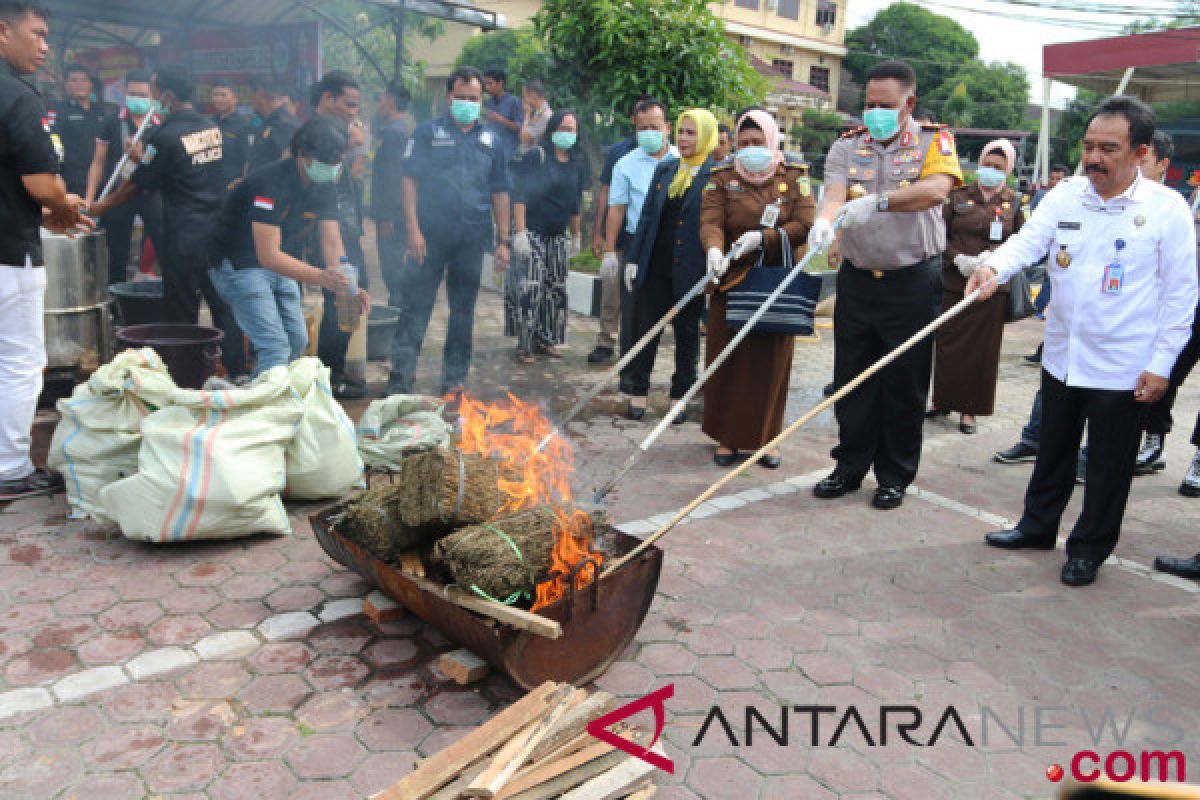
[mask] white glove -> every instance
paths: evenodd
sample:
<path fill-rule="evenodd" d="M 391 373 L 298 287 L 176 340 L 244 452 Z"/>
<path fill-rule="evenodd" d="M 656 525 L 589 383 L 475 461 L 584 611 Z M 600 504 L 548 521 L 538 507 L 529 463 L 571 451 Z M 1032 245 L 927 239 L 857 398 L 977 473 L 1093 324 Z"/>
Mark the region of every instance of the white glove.
<path fill-rule="evenodd" d="M 571 259 L 579 255 L 582 249 L 581 236 L 579 235 L 572 235 L 568 241 L 567 250 L 568 258 Z"/>
<path fill-rule="evenodd" d="M 866 223 L 877 211 L 877 195 L 870 194 L 861 198 L 852 200 L 845 205 L 842 211 L 843 217 L 841 227 L 845 230 L 851 230 L 859 227 Z"/>
<path fill-rule="evenodd" d="M 522 230 L 515 233 L 512 238 L 512 254 L 517 257 L 523 259 L 529 258 L 532 254 L 532 244 L 527 230 Z"/>
<path fill-rule="evenodd" d="M 984 264 L 987 258 L 991 256 L 991 251 L 986 251 L 976 256 L 971 256 L 964 254 L 957 255 L 954 259 L 954 263 L 964 278 L 969 278 L 980 266 Z"/>
<path fill-rule="evenodd" d="M 827 249 L 835 243 L 836 239 L 836 234 L 832 224 L 828 221 L 822 218 L 817 218 L 811 228 L 808 235 L 807 241 L 808 251 L 813 252 Z"/>
<path fill-rule="evenodd" d="M 735 241 L 730 252 L 730 260 L 736 260 L 747 254 L 760 249 L 763 243 L 763 235 L 761 231 L 748 231 Z"/>
<path fill-rule="evenodd" d="M 722 252 L 719 248 L 714 247 L 707 250 L 707 269 L 714 282 L 723 276 L 727 270 L 728 264 Z"/>
<path fill-rule="evenodd" d="M 615 252 L 606 252 L 603 257 L 600 269 L 600 276 L 604 279 L 611 279 L 617 277 L 619 265 L 619 260 Z"/>
<path fill-rule="evenodd" d="M 624 274 L 624 280 L 627 291 L 631 293 L 634 291 L 634 283 L 636 279 L 638 270 L 638 264 L 630 262 L 626 264 Z"/>

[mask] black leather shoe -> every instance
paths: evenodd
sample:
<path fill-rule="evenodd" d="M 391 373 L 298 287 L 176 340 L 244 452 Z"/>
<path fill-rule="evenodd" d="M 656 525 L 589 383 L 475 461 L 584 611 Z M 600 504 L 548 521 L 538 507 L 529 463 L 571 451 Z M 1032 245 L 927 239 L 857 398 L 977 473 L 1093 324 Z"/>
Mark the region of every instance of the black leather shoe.
<path fill-rule="evenodd" d="M 646 411 L 646 407 L 638 407 L 630 403 L 626 413 L 627 418 L 634 421 L 640 421 L 645 417 Z"/>
<path fill-rule="evenodd" d="M 823 387 L 822 393 L 824 397 L 829 397 L 836 393 L 837 389 L 836 385 L 832 382 Z"/>
<path fill-rule="evenodd" d="M 816 484 L 813 489 L 813 494 L 817 497 L 823 499 L 831 499 L 841 497 L 848 493 L 859 490 L 861 483 L 861 478 L 853 479 L 840 475 L 835 472 Z"/>
<path fill-rule="evenodd" d="M 768 454 L 761 457 L 758 461 L 759 464 L 764 467 L 770 469 L 776 469 L 781 466 L 782 460 L 780 455 L 772 455 Z"/>
<path fill-rule="evenodd" d="M 895 487 L 880 486 L 875 491 L 871 502 L 873 507 L 880 510 L 892 510 L 899 507 L 903 503 L 904 493 L 903 489 Z"/>
<path fill-rule="evenodd" d="M 735 448 L 731 453 L 725 454 L 715 451 L 713 458 L 715 465 L 722 467 L 728 467 L 733 465 L 737 459 L 737 451 Z"/>
<path fill-rule="evenodd" d="M 1162 572 L 1200 582 L 1200 555 L 1188 558 L 1182 558 L 1166 556 L 1160 556 L 1155 559 L 1154 564 L 1155 569 Z"/>
<path fill-rule="evenodd" d="M 961 433 L 968 435 L 972 435 L 977 433 L 977 426 L 973 424 L 969 424 L 964 422 L 960 422 L 959 429 Z"/>
<path fill-rule="evenodd" d="M 1061 580 L 1066 585 L 1074 587 L 1086 586 L 1094 582 L 1100 565 L 1096 562 L 1080 558 L 1071 558 L 1064 564 L 1061 574 Z"/>
<path fill-rule="evenodd" d="M 1024 463 L 1036 461 L 1038 451 L 1037 448 L 1023 442 L 1019 442 L 1009 449 L 995 452 L 992 459 L 996 462 L 1006 464 Z"/>
<path fill-rule="evenodd" d="M 934 408 L 926 411 L 925 414 L 925 418 L 930 420 L 948 417 L 951 412 Z"/>
<path fill-rule="evenodd" d="M 1033 537 L 1017 529 L 1012 530 L 1000 531 L 986 534 L 985 540 L 988 545 L 1003 549 L 1030 549 L 1053 550 L 1057 544 L 1053 537 Z"/>
<path fill-rule="evenodd" d="M 587 360 L 589 364 L 601 364 L 611 360 L 614 354 L 613 348 L 598 345 L 594 349 L 588 356 Z"/>
<path fill-rule="evenodd" d="M 680 412 L 680 413 L 672 422 L 673 425 L 680 425 L 685 423 L 688 419 L 686 408 Z"/>

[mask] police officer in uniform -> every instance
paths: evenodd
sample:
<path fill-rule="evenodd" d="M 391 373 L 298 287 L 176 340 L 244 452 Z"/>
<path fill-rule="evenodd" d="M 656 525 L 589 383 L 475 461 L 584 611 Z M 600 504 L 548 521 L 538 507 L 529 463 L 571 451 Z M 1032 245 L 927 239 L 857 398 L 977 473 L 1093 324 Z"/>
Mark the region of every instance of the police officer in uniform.
<path fill-rule="evenodd" d="M 231 83 L 224 81 L 218 81 L 213 84 L 211 91 L 211 101 L 214 113 L 213 120 L 221 131 L 223 154 L 222 158 L 223 180 L 228 191 L 245 176 L 250 150 L 250 124 L 237 110 L 237 92 Z"/>
<path fill-rule="evenodd" d="M 445 278 L 450 314 L 444 353 L 441 394 L 464 386 L 471 362 L 474 313 L 484 254 L 491 244 L 493 214 L 497 241 L 494 254 L 496 268 L 506 269 L 509 259 L 510 208 L 505 150 L 497 135 L 479 123 L 483 89 L 482 75 L 472 67 L 457 68 L 447 80 L 448 113 L 417 126 L 409 142 L 404 161 L 403 197 L 409 258 L 403 269 L 402 313 L 393 349 L 389 393 L 411 393 L 420 351 L 443 274 Z"/>
<path fill-rule="evenodd" d="M 155 69 L 150 86 L 157 103 L 168 112 L 163 124 L 148 138 L 140 164 L 129 181 L 93 209 L 102 214 L 145 191 L 161 191 L 163 198 L 166 231 L 160 244 L 166 321 L 197 324 L 201 293 L 207 301 L 214 323 L 226 333 L 221 355 L 229 375 L 238 376 L 245 372 L 243 337 L 229 308 L 214 288 L 209 277 L 211 238 L 224 190 L 221 133 L 217 126 L 194 110 L 191 103 L 195 87 L 190 71 L 179 65 L 163 65 Z"/>
<path fill-rule="evenodd" d="M 36 3 L 19 0 L 0 0 L 0 342 L 0 465 L 0 502 L 53 492 L 63 486 L 58 474 L 34 466 L 30 459 L 31 432 L 46 362 L 43 315 L 46 280 L 39 224 L 59 232 L 93 224 L 81 215 L 84 200 L 68 193 L 58 173 L 60 163 L 50 137 L 48 113 L 40 94 L 25 78 L 43 67 L 48 53 L 46 12 Z"/>
<path fill-rule="evenodd" d="M 288 98 L 281 81 L 273 76 L 260 76 L 251 77 L 251 105 L 262 120 L 262 126 L 255 137 L 249 160 L 249 170 L 252 171 L 279 160 L 287 151 L 293 137 L 299 127 L 299 122 L 287 109 Z"/>
<path fill-rule="evenodd" d="M 86 193 L 89 168 L 92 163 L 97 140 L 109 114 L 108 109 L 94 97 L 93 79 L 87 69 L 79 64 L 66 67 L 64 85 L 64 100 L 51 109 L 52 134 L 58 137 L 63 149 L 62 173 L 68 192 L 82 196 Z"/>
<path fill-rule="evenodd" d="M 898 61 L 884 61 L 872 68 L 867 75 L 865 126 L 847 134 L 830 148 L 825 165 L 826 195 L 808 240 L 810 248 L 833 243 L 835 217 L 844 213 L 840 248 L 843 259 L 837 282 L 838 303 L 835 312 L 835 385 L 844 386 L 935 318 L 941 295 L 941 254 L 947 244 L 941 206 L 962 178 L 952 133 L 941 126 L 918 124 L 911 116 L 916 103 L 916 76 L 909 64 Z M 918 468 L 932 360 L 932 341 L 926 339 L 836 404 L 840 441 L 832 453 L 838 464 L 833 473 L 814 487 L 816 497 L 834 498 L 858 489 L 864 476 L 873 466 L 878 484 L 872 503 L 882 511 L 898 507 Z"/>

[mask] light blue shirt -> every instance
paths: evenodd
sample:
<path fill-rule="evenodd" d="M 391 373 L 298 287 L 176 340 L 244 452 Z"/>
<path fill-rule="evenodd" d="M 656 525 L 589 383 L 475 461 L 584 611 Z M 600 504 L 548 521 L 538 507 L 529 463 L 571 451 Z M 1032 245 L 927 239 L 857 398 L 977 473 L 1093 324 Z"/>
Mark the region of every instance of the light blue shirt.
<path fill-rule="evenodd" d="M 635 234 L 643 205 L 655 170 L 662 159 L 646 154 L 642 147 L 637 147 L 619 160 L 614 167 L 608 202 L 610 207 L 622 205 L 626 206 L 625 225 L 627 232 L 631 235 Z M 678 150 L 672 144 L 662 158 L 678 157 Z"/>

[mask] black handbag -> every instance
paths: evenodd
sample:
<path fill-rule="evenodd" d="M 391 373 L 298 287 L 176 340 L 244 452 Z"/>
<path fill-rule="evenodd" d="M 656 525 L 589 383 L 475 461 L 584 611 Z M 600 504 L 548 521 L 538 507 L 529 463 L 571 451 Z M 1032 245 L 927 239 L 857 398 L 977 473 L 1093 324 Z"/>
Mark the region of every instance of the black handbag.
<path fill-rule="evenodd" d="M 814 315 L 822 284 L 820 277 L 800 271 L 768 310 L 753 326 L 752 333 L 800 336 L 812 336 L 814 331 Z M 764 247 L 756 265 L 749 270 L 741 282 L 727 292 L 726 323 L 730 329 L 737 330 L 745 326 L 754 314 L 780 285 L 786 281 L 794 266 L 793 252 L 786 232 L 780 227 L 783 266 L 768 266 L 764 264 L 766 251 Z"/>
<path fill-rule="evenodd" d="M 1032 294 L 1031 282 L 1024 267 L 1012 277 L 1009 282 L 1010 291 L 1005 312 L 1005 322 L 1008 323 L 1020 321 L 1034 315 L 1037 311 Z"/>

